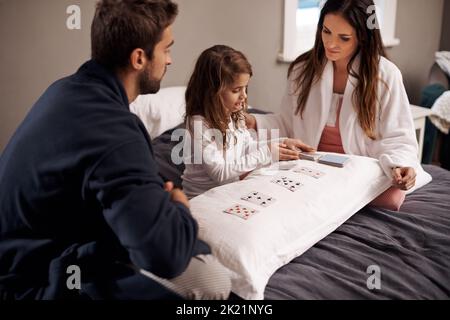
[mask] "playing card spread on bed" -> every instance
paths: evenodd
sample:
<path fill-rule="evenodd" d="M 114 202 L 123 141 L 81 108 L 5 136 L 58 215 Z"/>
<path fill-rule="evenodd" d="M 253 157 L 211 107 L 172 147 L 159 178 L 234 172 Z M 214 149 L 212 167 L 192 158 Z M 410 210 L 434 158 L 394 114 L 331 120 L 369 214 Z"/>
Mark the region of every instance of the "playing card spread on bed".
<path fill-rule="evenodd" d="M 303 186 L 303 184 L 299 181 L 294 180 L 290 178 L 286 177 L 282 176 L 284 177 L 280 177 L 273 180 L 271 182 L 279 185 L 293 192 L 297 191 L 299 188 Z"/>
<path fill-rule="evenodd" d="M 241 218 L 246 220 L 250 217 L 258 212 L 257 210 L 244 206 L 243 206 L 239 204 L 235 204 L 235 205 L 223 211 L 229 214 L 235 215 Z"/>
<path fill-rule="evenodd" d="M 294 170 L 294 172 L 304 174 L 314 178 L 318 179 L 324 176 L 325 174 L 324 172 L 310 168 L 306 167 L 301 167 L 299 168 Z"/>
<path fill-rule="evenodd" d="M 316 161 L 320 159 L 323 155 L 315 152 L 300 152 L 299 157 L 300 159 L 305 160 Z"/>
<path fill-rule="evenodd" d="M 342 168 L 350 158 L 348 157 L 335 155 L 329 154 L 327 154 L 323 156 L 317 161 L 320 163 Z"/>
<path fill-rule="evenodd" d="M 248 194 L 247 194 L 240 199 L 242 199 L 261 206 L 266 207 L 270 205 L 276 201 L 277 200 L 273 197 L 262 193 L 260 192 L 254 191 Z"/>

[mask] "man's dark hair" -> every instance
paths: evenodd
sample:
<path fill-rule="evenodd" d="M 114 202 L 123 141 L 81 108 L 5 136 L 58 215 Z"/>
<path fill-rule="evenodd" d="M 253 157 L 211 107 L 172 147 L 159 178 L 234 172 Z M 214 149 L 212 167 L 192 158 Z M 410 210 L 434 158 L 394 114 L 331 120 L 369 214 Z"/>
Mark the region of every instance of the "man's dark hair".
<path fill-rule="evenodd" d="M 163 31 L 172 24 L 178 12 L 178 6 L 170 0 L 102 0 L 97 3 L 96 10 L 91 29 L 91 50 L 92 59 L 110 69 L 114 70 L 128 66 L 130 53 L 137 48 L 143 49 L 149 59 L 152 59 L 155 45 L 161 40 Z"/>

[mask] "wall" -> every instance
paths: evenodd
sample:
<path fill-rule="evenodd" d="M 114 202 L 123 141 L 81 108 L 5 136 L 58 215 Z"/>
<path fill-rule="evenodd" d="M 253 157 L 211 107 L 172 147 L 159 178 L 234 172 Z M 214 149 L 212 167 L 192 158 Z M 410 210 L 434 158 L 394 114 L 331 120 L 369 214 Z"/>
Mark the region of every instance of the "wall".
<path fill-rule="evenodd" d="M 427 85 L 429 71 L 434 61 L 435 52 L 439 51 L 440 45 L 444 0 L 399 0 L 398 3 L 396 33 L 401 42 L 399 46 L 389 49 L 387 52 L 391 60 L 399 67 L 402 72 L 406 89 L 411 103 L 416 104 L 420 104 L 420 91 Z"/>
<path fill-rule="evenodd" d="M 79 1 L 69 0 L 2 0 L 0 4 L 0 37 L 1 41 L 0 54 L 0 152 L 5 147 L 11 135 L 22 120 L 35 101 L 49 85 L 57 79 L 72 73 L 79 67 L 82 62 L 89 58 L 90 52 L 90 26 L 93 16 L 95 2 L 88 0 Z M 78 4 L 81 8 L 81 30 L 68 30 L 66 26 L 67 17 L 66 8 L 73 4 Z"/>
<path fill-rule="evenodd" d="M 245 53 L 253 67 L 254 75 L 249 86 L 249 103 L 270 110 L 276 110 L 279 105 L 288 65 L 277 63 L 276 56 L 281 47 L 283 23 L 283 0 L 228 0 L 224 1 L 216 0 L 178 0 L 180 8 L 180 14 L 174 26 L 176 41 L 173 51 L 174 63 L 167 75 L 165 83 L 169 85 L 186 83 L 193 68 L 196 59 L 203 50 L 215 44 L 226 44 Z"/>
<path fill-rule="evenodd" d="M 0 49 L 0 94 L 2 98 L 0 108 L 0 151 L 4 148 L 11 135 L 33 103 L 54 80 L 74 72 L 82 62 L 88 59 L 90 50 L 90 25 L 94 10 L 94 0 L 0 0 L 0 37 L 2 45 Z M 254 75 L 249 88 L 249 104 L 268 110 L 277 111 L 283 93 L 288 65 L 276 61 L 277 54 L 282 44 L 283 10 L 283 0 L 174 0 L 180 5 L 180 14 L 174 26 L 176 44 L 172 50 L 174 63 L 169 69 L 162 86 L 185 85 L 196 59 L 202 50 L 214 44 L 220 43 L 232 46 L 244 52 L 248 57 L 254 68 Z M 412 103 L 418 103 L 420 98 L 420 89 L 425 85 L 429 69 L 434 60 L 434 52 L 440 49 L 442 18 L 444 0 L 398 0 L 397 36 L 402 41 L 399 46 L 388 50 L 388 54 L 403 72 L 406 87 Z M 78 4 L 82 11 L 82 29 L 76 31 L 65 28 L 67 5 Z"/>
<path fill-rule="evenodd" d="M 175 27 L 178 42 L 174 50 L 175 63 L 167 78 L 166 84 L 181 84 L 186 80 L 193 65 L 196 56 L 204 49 L 218 41 L 235 47 L 244 52 L 252 63 L 255 73 L 250 85 L 249 100 L 251 104 L 274 112 L 278 109 L 282 94 L 288 65 L 276 62 L 276 55 L 282 45 L 283 11 L 283 0 L 229 0 L 225 1 L 197 0 L 177 0 L 180 5 L 181 13 Z M 420 104 L 420 91 L 427 84 L 428 71 L 434 60 L 434 52 L 439 51 L 444 8 L 444 0 L 398 0 L 396 36 L 401 40 L 400 45 L 387 50 L 388 55 L 403 73 L 405 86 L 412 104 Z"/>
<path fill-rule="evenodd" d="M 445 0 L 444 3 L 444 7 L 443 12 L 446 13 L 444 16 L 442 24 L 442 33 L 441 37 L 440 50 L 443 51 L 450 51 L 450 15 L 449 17 L 450 9 L 450 0 Z"/>

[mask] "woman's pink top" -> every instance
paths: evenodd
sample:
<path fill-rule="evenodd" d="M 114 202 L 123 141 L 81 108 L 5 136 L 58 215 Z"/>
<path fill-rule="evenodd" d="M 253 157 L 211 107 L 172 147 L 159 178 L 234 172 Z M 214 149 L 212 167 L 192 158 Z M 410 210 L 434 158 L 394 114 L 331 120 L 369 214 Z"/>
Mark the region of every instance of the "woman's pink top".
<path fill-rule="evenodd" d="M 339 124 L 339 118 L 342 105 L 343 95 L 339 94 L 333 94 L 332 105 L 327 123 L 322 133 L 318 148 L 318 151 L 340 153 L 344 154 L 345 152 L 343 148 Z M 391 187 L 371 202 L 369 205 L 384 208 L 395 211 L 398 211 L 403 203 L 405 198 L 405 192 L 395 187 Z"/>
<path fill-rule="evenodd" d="M 332 105 L 330 111 L 328 120 L 326 125 L 322 133 L 318 148 L 318 151 L 330 152 L 339 153 L 345 153 L 344 149 L 343 149 L 339 126 L 339 118 L 342 105 L 343 95 L 339 94 L 333 94 L 332 101 Z"/>

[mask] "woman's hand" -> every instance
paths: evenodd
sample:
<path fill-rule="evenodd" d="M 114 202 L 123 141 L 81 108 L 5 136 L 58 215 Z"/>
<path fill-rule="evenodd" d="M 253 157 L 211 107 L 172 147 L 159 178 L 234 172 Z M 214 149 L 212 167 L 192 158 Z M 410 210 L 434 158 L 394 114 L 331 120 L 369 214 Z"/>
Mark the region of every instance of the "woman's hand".
<path fill-rule="evenodd" d="M 393 186 L 398 188 L 402 190 L 408 190 L 414 186 L 415 185 L 416 177 L 416 173 L 414 169 L 410 167 L 398 167 L 393 169 L 392 174 L 393 172 Z"/>
<path fill-rule="evenodd" d="M 252 115 L 248 113 L 244 113 L 245 121 L 247 128 L 248 129 L 252 129 L 256 131 L 257 129 L 257 125 L 255 116 Z"/>
<path fill-rule="evenodd" d="M 314 148 L 304 143 L 300 140 L 298 139 L 294 139 L 288 138 L 283 140 L 282 144 L 286 145 L 286 148 L 288 148 L 292 150 L 303 152 L 309 152 L 316 151 Z"/>

